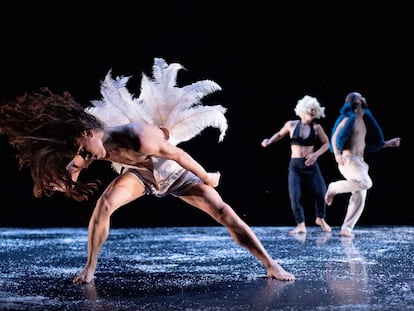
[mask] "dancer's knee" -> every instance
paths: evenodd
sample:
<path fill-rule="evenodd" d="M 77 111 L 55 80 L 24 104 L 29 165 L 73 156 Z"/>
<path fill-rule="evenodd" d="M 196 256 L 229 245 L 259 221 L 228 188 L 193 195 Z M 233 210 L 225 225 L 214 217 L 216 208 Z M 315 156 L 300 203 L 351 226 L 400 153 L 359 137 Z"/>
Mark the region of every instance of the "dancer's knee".
<path fill-rule="evenodd" d="M 231 207 L 227 204 L 223 202 L 216 208 L 215 217 L 215 219 L 221 224 L 227 227 L 229 226 L 233 226 L 237 217 L 237 216 Z"/>
<path fill-rule="evenodd" d="M 363 180 L 359 183 L 363 186 L 363 190 L 367 190 L 371 188 L 373 184 L 371 180 L 372 179 L 365 179 Z"/>
<path fill-rule="evenodd" d="M 357 184 L 358 184 L 362 191 L 363 190 L 367 190 L 371 188 L 373 184 L 371 179 L 367 178 L 368 179 L 355 179 L 351 181 Z"/>
<path fill-rule="evenodd" d="M 366 186 L 367 188 L 365 189 L 370 189 L 373 185 L 373 183 L 371 179 L 367 179 L 366 182 Z"/>
<path fill-rule="evenodd" d="M 95 213 L 98 218 L 105 218 L 110 217 L 114 210 L 117 208 L 110 196 L 104 194 L 98 199 L 95 210 L 96 213 Z"/>

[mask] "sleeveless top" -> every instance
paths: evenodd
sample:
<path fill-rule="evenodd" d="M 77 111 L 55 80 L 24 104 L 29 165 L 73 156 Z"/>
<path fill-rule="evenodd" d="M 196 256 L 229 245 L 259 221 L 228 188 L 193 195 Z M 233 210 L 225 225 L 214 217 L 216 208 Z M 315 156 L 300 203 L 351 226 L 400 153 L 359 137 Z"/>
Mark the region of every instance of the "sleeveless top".
<path fill-rule="evenodd" d="M 290 140 L 291 145 L 308 146 L 314 146 L 314 145 L 316 141 L 316 136 L 315 131 L 313 127 L 313 123 L 310 124 L 310 131 L 309 135 L 305 138 L 301 137 L 300 134 L 300 128 L 301 122 L 300 119 L 295 128 L 292 136 Z"/>

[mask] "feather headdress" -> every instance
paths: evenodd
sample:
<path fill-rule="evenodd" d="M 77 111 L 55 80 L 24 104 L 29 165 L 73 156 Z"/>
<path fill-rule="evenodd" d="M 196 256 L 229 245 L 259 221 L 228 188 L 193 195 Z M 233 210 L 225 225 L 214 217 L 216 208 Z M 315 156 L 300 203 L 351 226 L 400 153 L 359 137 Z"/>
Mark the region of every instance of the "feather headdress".
<path fill-rule="evenodd" d="M 205 96 L 222 89 L 216 82 L 209 80 L 202 80 L 183 87 L 176 86 L 176 80 L 178 71 L 184 67 L 177 63 L 168 64 L 161 58 L 155 58 L 153 68 L 153 79 L 149 79 L 144 73 L 141 82 L 141 92 L 139 98 L 141 109 L 149 122 L 158 126 L 167 128 L 170 133 L 170 142 L 175 145 L 181 142 L 189 140 L 198 134 L 207 127 L 214 127 L 220 130 L 219 141 L 222 141 L 228 126 L 227 121 L 224 115 L 226 109 L 220 105 L 210 106 L 206 106 L 202 105 L 201 99 Z"/>
<path fill-rule="evenodd" d="M 133 96 L 125 86 L 131 77 L 120 76 L 113 79 L 110 70 L 101 84 L 102 99 L 91 101 L 92 107 L 86 108 L 88 112 L 94 115 L 106 126 L 115 126 L 137 121 L 146 122 L 168 130 L 170 142 L 175 145 L 189 140 L 201 133 L 207 126 L 220 129 L 219 142 L 223 141 L 228 125 L 225 116 L 226 108 L 220 105 L 208 106 L 203 105 L 202 98 L 222 89 L 217 83 L 211 80 L 203 80 L 181 87 L 176 85 L 178 71 L 185 67 L 177 63 L 167 64 L 163 58 L 155 58 L 152 69 L 153 77 L 151 78 L 142 74 L 140 94 L 138 98 Z M 118 171 L 117 165 L 113 166 Z"/>

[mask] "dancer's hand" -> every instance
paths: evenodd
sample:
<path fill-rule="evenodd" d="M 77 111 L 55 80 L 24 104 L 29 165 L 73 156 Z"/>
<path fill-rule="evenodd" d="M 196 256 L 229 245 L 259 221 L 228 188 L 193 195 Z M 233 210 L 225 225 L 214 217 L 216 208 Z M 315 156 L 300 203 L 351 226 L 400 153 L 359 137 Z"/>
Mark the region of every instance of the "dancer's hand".
<path fill-rule="evenodd" d="M 208 174 L 208 178 L 204 183 L 208 185 L 213 187 L 217 187 L 219 183 L 220 176 L 221 176 L 220 172 L 217 172 L 213 173 L 206 173 Z"/>
<path fill-rule="evenodd" d="M 261 143 L 262 147 L 267 147 L 269 144 L 269 139 L 265 138 L 267 139 L 264 139 Z"/>
<path fill-rule="evenodd" d="M 335 154 L 335 159 L 339 166 L 340 165 L 344 165 L 344 158 L 343 160 L 342 154 Z"/>
<path fill-rule="evenodd" d="M 397 138 L 393 138 L 389 140 L 384 143 L 384 148 L 387 147 L 399 147 L 400 145 L 400 141 L 401 141 L 400 137 L 395 137 Z"/>
<path fill-rule="evenodd" d="M 305 164 L 306 166 L 310 166 L 314 164 L 315 162 L 316 164 L 317 159 L 317 155 L 315 153 L 311 153 L 305 156 Z"/>

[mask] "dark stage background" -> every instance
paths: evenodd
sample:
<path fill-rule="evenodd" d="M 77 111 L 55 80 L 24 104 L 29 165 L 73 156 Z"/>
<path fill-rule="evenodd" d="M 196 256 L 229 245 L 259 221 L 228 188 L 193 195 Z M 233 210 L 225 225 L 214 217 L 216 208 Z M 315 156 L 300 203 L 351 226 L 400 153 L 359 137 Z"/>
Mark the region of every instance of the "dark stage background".
<path fill-rule="evenodd" d="M 301 2 L 255 1 L 246 6 L 236 2 L 223 2 L 220 6 L 208 1 L 200 7 L 173 1 L 162 4 L 154 1 L 134 2 L 113 1 L 108 4 L 83 2 L 80 6 L 68 1 L 32 2 L 6 2 L 0 3 L 0 65 L 1 103 L 25 92 L 47 86 L 57 93 L 68 89 L 78 101 L 87 104 L 90 100 L 99 98 L 100 82 L 111 68 L 114 75 L 133 75 L 129 85 L 130 90 L 138 94 L 141 71 L 150 75 L 154 57 L 162 57 L 168 62 L 179 62 L 187 68 L 178 74 L 178 84 L 182 85 L 203 79 L 213 79 L 224 89 L 203 99 L 205 103 L 220 104 L 228 108 L 227 115 L 229 126 L 224 142 L 218 144 L 218 130 L 208 128 L 199 136 L 180 146 L 192 155 L 209 171 L 220 170 L 222 177 L 218 191 L 250 225 L 294 225 L 287 192 L 287 169 L 290 153 L 287 139 L 264 150 L 260 145 L 261 140 L 277 131 L 287 119 L 296 118 L 293 110 L 297 100 L 307 94 L 318 97 L 328 116 L 320 121 L 329 135 L 346 93 L 356 90 L 363 94 L 382 127 L 386 138 L 401 136 L 402 142 L 400 149 L 386 149 L 367 157 L 374 186 L 369 191 L 365 210 L 358 225 L 412 225 L 412 134 L 413 74 L 414 12 L 409 1 L 397 1 L 359 6 L 358 2 Z M 32 184 L 29 171 L 19 172 L 12 149 L 3 136 L 0 141 L 0 203 L 0 226 L 44 227 L 65 226 L 86 226 L 96 198 L 88 202 L 79 203 L 69 200 L 58 194 L 50 198 L 35 199 L 32 194 Z M 112 226 L 167 226 L 214 225 L 208 216 L 172 197 L 163 198 L 145 197 L 116 212 L 112 220 Z M 340 225 L 344 217 L 348 195 L 339 195 L 327 212 L 327 222 L 334 226 Z M 327 183 L 340 177 L 332 154 L 328 152 L 318 160 Z M 108 163 L 95 163 L 83 177 L 103 176 L 103 187 L 115 176 Z M 313 225 L 314 209 L 307 207 L 307 223 Z"/>

